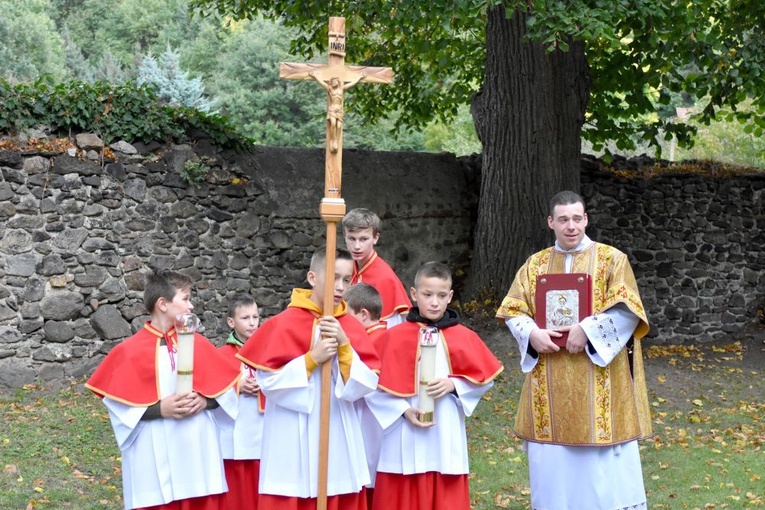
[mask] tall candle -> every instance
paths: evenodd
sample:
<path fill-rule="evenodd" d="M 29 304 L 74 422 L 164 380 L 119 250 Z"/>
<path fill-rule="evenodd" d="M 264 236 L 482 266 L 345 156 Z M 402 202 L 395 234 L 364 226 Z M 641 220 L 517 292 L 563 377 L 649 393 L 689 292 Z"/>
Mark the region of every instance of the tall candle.
<path fill-rule="evenodd" d="M 177 364 L 176 387 L 176 394 L 180 395 L 189 393 L 193 391 L 194 338 L 199 321 L 195 314 L 180 314 L 176 316 L 175 325 L 177 337 Z"/>
<path fill-rule="evenodd" d="M 434 421 L 434 399 L 427 394 L 427 386 L 435 377 L 436 353 L 436 347 L 439 337 L 438 329 L 434 327 L 423 327 L 420 331 L 420 339 L 419 382 L 418 407 L 424 413 L 421 418 L 421 422 L 430 423 Z"/>

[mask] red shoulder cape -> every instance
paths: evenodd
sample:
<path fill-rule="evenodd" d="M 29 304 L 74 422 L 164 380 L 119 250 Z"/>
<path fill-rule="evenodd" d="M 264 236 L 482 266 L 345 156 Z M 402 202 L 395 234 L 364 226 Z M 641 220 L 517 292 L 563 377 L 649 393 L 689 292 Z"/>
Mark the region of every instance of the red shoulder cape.
<path fill-rule="evenodd" d="M 382 259 L 375 252 L 369 261 L 361 268 L 357 268 L 355 262 L 352 280 L 352 284 L 361 283 L 366 283 L 371 285 L 380 293 L 383 305 L 381 319 L 385 320 L 397 313 L 406 313 L 412 306 L 411 302 L 404 286 L 389 264 Z"/>
<path fill-rule="evenodd" d="M 86 383 L 86 387 L 101 397 L 108 397 L 131 406 L 142 407 L 154 404 L 160 400 L 159 381 L 157 374 L 157 349 L 164 334 L 146 323 L 142 329 L 112 349 Z M 208 339 L 198 333 L 194 336 L 194 361 L 193 390 L 207 398 L 213 398 L 225 392 L 237 382 L 240 372 L 238 367 L 234 367 L 215 347 Z M 177 343 L 176 331 L 172 328 L 166 335 L 170 342 Z"/>
<path fill-rule="evenodd" d="M 399 396 L 412 396 L 418 392 L 418 382 L 416 376 L 420 352 L 419 341 L 419 331 L 424 324 L 407 321 L 388 330 L 378 338 L 377 345 L 381 346 L 381 368 L 379 382 L 379 388 L 391 394 Z M 493 380 L 504 368 L 476 333 L 463 325 L 458 324 L 439 330 L 446 348 L 450 369 L 449 377 L 460 377 L 477 384 L 483 385 Z"/>
<path fill-rule="evenodd" d="M 239 351 L 236 357 L 249 365 L 259 369 L 271 371 L 279 370 L 286 364 L 297 357 L 310 352 L 319 314 L 300 307 L 290 307 L 266 321 L 256 331 Z M 362 324 L 355 317 L 345 314 L 344 309 L 341 316 L 336 316 L 342 328 L 350 340 L 351 345 L 364 363 L 372 370 L 379 370 L 379 358 Z"/>
<path fill-rule="evenodd" d="M 378 355 L 382 352 L 381 345 L 379 342 L 379 338 L 385 333 L 387 329 L 387 325 L 385 321 L 381 321 L 376 324 L 366 329 L 368 335 Z"/>

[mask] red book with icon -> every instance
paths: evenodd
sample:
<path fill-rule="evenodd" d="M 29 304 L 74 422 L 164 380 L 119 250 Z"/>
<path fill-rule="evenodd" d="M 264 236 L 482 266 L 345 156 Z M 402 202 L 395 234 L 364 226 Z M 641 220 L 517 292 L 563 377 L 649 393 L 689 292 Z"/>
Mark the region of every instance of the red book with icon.
<path fill-rule="evenodd" d="M 575 325 L 592 313 L 591 304 L 591 296 L 592 292 L 590 275 L 586 273 L 564 273 L 560 274 L 546 274 L 537 276 L 535 300 L 535 321 L 541 329 L 556 330 L 561 327 Z M 561 337 L 551 337 L 554 343 L 561 347 L 565 347 L 568 333 L 564 331 Z"/>

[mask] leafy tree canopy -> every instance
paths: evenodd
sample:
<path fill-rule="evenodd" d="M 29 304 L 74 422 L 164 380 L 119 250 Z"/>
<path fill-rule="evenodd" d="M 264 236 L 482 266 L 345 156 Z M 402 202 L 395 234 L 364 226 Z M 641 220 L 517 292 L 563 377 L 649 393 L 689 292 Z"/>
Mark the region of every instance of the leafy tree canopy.
<path fill-rule="evenodd" d="M 30 81 L 44 73 L 61 78 L 65 75 L 63 60 L 63 42 L 56 32 L 54 23 L 50 17 L 51 7 L 49 0 L 31 0 L 20 2 L 13 0 L 0 0 L 0 40 L 0 75 L 15 82 Z"/>
<path fill-rule="evenodd" d="M 528 36 L 552 48 L 567 49 L 572 40 L 584 40 L 591 78 L 591 90 L 584 135 L 598 150 L 606 141 L 615 140 L 619 149 L 633 149 L 637 137 L 656 145 L 659 137 L 676 135 L 682 144 L 691 141 L 694 126 L 673 122 L 659 111 L 680 93 L 706 101 L 706 107 L 698 113 L 696 121 L 706 124 L 726 110 L 725 116 L 750 124 L 754 136 L 760 136 L 765 125 L 765 6 L 761 0 L 695 0 L 687 3 L 670 0 L 583 0 L 575 3 L 558 0 L 509 0 L 504 3 L 510 16 L 518 10 L 526 11 Z M 345 15 L 348 34 L 348 62 L 395 67 L 397 86 L 357 92 L 354 107 L 372 121 L 400 108 L 399 124 L 417 127 L 437 118 L 448 122 L 479 88 L 484 78 L 486 12 L 497 5 L 496 0 L 437 1 L 425 2 L 406 0 L 392 4 L 383 0 L 308 2 L 285 0 L 192 0 L 191 5 L 203 12 L 242 19 L 261 14 L 300 29 L 301 35 L 292 40 L 292 52 L 310 59 L 327 47 L 326 24 L 329 15 Z M 752 106 L 744 111 L 736 108 L 744 100 Z"/>

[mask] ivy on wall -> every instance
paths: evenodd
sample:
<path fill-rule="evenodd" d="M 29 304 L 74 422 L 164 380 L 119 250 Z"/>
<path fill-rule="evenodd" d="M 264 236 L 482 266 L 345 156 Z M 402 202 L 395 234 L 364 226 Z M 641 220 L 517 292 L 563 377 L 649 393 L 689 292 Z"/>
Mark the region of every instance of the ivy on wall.
<path fill-rule="evenodd" d="M 96 133 L 107 143 L 119 140 L 144 141 L 185 141 L 193 131 L 202 131 L 210 137 L 213 144 L 221 148 L 243 148 L 251 144 L 250 140 L 236 133 L 225 117 L 214 114 L 207 114 L 192 108 L 164 104 L 150 86 L 143 86 L 132 82 L 122 85 L 114 85 L 102 82 L 89 83 L 78 81 L 55 83 L 51 78 L 43 77 L 32 83 L 14 84 L 6 80 L 0 80 L 0 132 L 12 135 L 44 125 L 57 134 L 86 131 Z"/>

